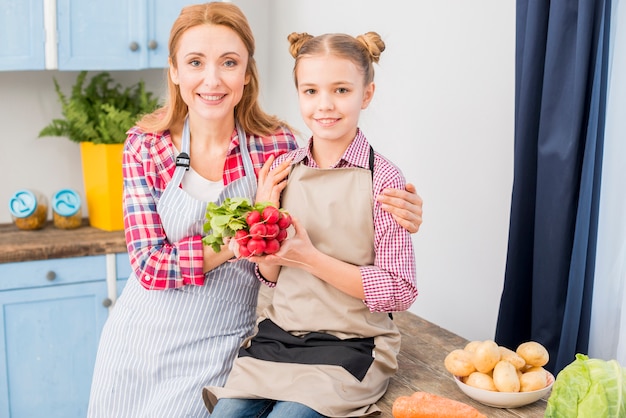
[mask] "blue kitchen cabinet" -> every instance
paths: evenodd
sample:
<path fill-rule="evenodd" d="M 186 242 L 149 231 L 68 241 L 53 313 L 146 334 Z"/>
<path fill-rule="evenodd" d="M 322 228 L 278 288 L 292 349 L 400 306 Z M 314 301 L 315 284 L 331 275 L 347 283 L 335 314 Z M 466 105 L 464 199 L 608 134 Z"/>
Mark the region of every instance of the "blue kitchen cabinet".
<path fill-rule="evenodd" d="M 117 276 L 116 284 L 117 296 L 119 297 L 129 277 L 131 272 L 131 268 L 129 259 L 128 254 L 125 253 L 121 254 L 116 254 L 116 258 Z"/>
<path fill-rule="evenodd" d="M 58 56 L 58 70 L 131 70 L 153 68 L 163 68 L 167 66 L 169 32 L 172 24 L 179 14 L 182 7 L 189 4 L 189 0 L 110 0 L 106 2 L 91 0 L 57 0 Z"/>
<path fill-rule="evenodd" d="M 109 312 L 108 303 L 106 255 L 0 264 L 0 386 L 0 416 L 14 418 L 50 417 L 77 418 L 86 416 L 93 369 L 101 330 Z"/>
<path fill-rule="evenodd" d="M 0 0 L 0 70 L 8 71 L 17 70 L 41 70 L 45 68 L 45 39 L 44 16 L 44 3 L 40 0 Z"/>

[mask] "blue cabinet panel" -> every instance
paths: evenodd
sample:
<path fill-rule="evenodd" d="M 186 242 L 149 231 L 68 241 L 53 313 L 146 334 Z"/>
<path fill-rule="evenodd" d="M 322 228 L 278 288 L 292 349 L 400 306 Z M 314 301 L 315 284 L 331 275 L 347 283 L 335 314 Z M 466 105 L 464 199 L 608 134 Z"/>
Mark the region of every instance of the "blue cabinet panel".
<path fill-rule="evenodd" d="M 140 55 L 131 49 L 131 42 L 139 42 L 139 34 L 146 32 L 143 20 L 135 18 L 141 13 L 138 9 L 140 1 L 110 0 L 105 2 L 94 0 L 57 0 L 58 54 L 58 67 L 62 70 L 111 70 L 140 68 Z"/>
<path fill-rule="evenodd" d="M 129 70 L 167 67 L 169 33 L 173 22 L 179 14 L 182 7 L 189 4 L 189 0 L 110 0 L 106 2 L 94 0 L 57 0 L 58 52 L 58 70 Z"/>
<path fill-rule="evenodd" d="M 45 43 L 44 10 L 43 2 L 39 0 L 0 0 L 0 70 L 41 70 L 45 68 Z"/>
<path fill-rule="evenodd" d="M 87 256 L 62 259 L 42 260 L 26 262 L 0 263 L 0 291 L 4 290 L 48 286 L 102 280 L 106 277 L 106 267 L 105 256 Z"/>
<path fill-rule="evenodd" d="M 147 4 L 147 38 L 146 43 L 149 47 L 148 53 L 148 68 L 163 68 L 168 66 L 168 44 L 171 27 L 173 23 L 180 13 L 182 8 L 192 2 L 184 0 L 183 1 L 177 0 L 149 0 Z"/>
<path fill-rule="evenodd" d="M 127 253 L 120 254 L 116 254 L 116 258 L 117 276 L 116 286 L 117 296 L 119 297 L 127 281 L 132 270 L 131 269 L 129 258 Z"/>
<path fill-rule="evenodd" d="M 106 282 L 93 282 L 0 292 L 0 335 L 2 339 L 0 346 L 0 376 L 7 377 L 0 382 L 0 416 L 13 418 L 52 417 L 82 417 L 86 416 L 92 374 L 100 333 L 108 313 L 102 302 L 107 296 Z"/>
<path fill-rule="evenodd" d="M 127 279 L 132 271 L 131 268 L 128 253 L 120 253 L 116 255 L 116 261 L 117 279 Z"/>

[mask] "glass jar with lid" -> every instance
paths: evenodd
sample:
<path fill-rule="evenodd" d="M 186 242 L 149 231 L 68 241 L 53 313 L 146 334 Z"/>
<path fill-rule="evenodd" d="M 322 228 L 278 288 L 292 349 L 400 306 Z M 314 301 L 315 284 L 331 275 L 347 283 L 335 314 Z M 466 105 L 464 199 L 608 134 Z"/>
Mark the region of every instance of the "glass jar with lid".
<path fill-rule="evenodd" d="M 26 230 L 35 230 L 43 228 L 46 224 L 48 213 L 48 205 L 47 198 L 41 193 L 37 191 L 29 189 L 21 189 L 14 193 L 9 202 L 9 209 L 14 223 L 19 229 Z"/>
<path fill-rule="evenodd" d="M 52 200 L 53 222 L 54 226 L 61 229 L 74 229 L 80 227 L 82 224 L 81 199 L 79 195 L 76 191 L 69 189 L 61 189 L 54 194 Z"/>

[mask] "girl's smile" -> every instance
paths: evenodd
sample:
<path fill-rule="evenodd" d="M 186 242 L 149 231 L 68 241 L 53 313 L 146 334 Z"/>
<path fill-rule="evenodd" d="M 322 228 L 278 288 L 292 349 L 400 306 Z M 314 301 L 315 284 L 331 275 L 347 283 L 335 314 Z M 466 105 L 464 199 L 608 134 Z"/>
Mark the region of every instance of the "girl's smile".
<path fill-rule="evenodd" d="M 298 92 L 301 115 L 313 135 L 315 145 L 320 145 L 324 142 L 333 142 L 332 147 L 337 150 L 345 150 L 356 134 L 361 110 L 367 107 L 373 95 L 374 89 L 374 83 L 364 86 L 364 76 L 352 61 L 335 56 L 323 55 L 303 56 L 297 67 Z"/>

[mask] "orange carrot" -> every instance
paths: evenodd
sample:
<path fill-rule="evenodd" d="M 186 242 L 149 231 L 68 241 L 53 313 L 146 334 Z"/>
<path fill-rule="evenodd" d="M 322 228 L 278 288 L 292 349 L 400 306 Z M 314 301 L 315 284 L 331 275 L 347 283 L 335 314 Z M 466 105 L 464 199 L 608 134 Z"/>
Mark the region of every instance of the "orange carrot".
<path fill-rule="evenodd" d="M 402 396 L 397 398 L 394 402 L 392 408 L 392 413 L 394 418 L 488 418 L 473 407 L 464 403 L 426 392 L 416 392 L 409 396 Z"/>

